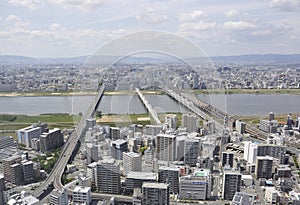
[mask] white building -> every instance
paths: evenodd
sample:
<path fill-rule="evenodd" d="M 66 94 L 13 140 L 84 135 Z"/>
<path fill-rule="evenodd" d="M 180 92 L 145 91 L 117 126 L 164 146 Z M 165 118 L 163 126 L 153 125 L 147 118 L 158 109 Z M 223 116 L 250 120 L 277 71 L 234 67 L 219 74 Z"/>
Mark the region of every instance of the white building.
<path fill-rule="evenodd" d="M 196 115 L 189 113 L 187 114 L 183 114 L 182 117 L 182 126 L 187 128 L 187 132 L 196 132 L 198 131 L 199 123 L 198 117 Z"/>
<path fill-rule="evenodd" d="M 158 136 L 157 134 L 157 149 L 158 159 L 164 161 L 174 161 L 176 158 L 176 136 L 174 135 L 163 134 L 159 134 Z"/>
<path fill-rule="evenodd" d="M 202 170 L 197 170 L 193 175 L 189 175 L 181 177 L 180 176 L 179 183 L 179 195 L 180 199 L 185 199 L 202 200 L 206 200 L 210 199 L 211 195 L 211 184 L 212 186 L 211 179 L 210 170 L 204 169 L 200 169 Z"/>
<path fill-rule="evenodd" d="M 84 187 L 76 186 L 73 191 L 73 204 L 85 204 L 89 205 L 91 202 L 91 188 L 89 187 Z"/>
<path fill-rule="evenodd" d="M 51 193 L 50 198 L 50 205 L 68 205 L 68 196 L 67 189 L 63 189 L 62 191 L 55 190 Z"/>
<path fill-rule="evenodd" d="M 251 164 L 255 164 L 256 162 L 256 160 L 258 148 L 257 144 L 253 143 L 249 141 L 245 142 L 244 143 L 244 158 L 247 162 Z"/>
<path fill-rule="evenodd" d="M 87 178 L 88 176 L 91 180 L 92 184 L 92 186 L 96 186 L 97 174 L 97 162 L 94 162 L 88 165 L 87 166 Z"/>
<path fill-rule="evenodd" d="M 31 139 L 36 138 L 38 138 L 42 132 L 42 131 L 41 127 L 35 126 L 31 126 L 24 128 L 17 131 L 18 141 L 18 143 L 22 144 L 26 146 L 26 148 L 31 148 Z"/>
<path fill-rule="evenodd" d="M 94 145 L 96 144 L 92 143 L 86 143 L 86 148 L 87 160 L 87 164 L 89 164 L 93 162 L 97 162 L 98 160 L 98 147 Z"/>
<path fill-rule="evenodd" d="M 129 172 L 134 171 L 142 171 L 142 165 L 141 154 L 139 153 L 129 152 L 127 153 L 123 153 L 123 171 L 124 175 L 127 175 Z"/>

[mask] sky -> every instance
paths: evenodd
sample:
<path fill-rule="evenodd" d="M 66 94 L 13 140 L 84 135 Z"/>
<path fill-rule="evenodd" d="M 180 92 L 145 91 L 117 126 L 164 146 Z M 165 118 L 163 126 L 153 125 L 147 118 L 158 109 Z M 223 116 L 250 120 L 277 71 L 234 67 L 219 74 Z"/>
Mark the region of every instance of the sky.
<path fill-rule="evenodd" d="M 300 54 L 300 0 L 175 0 L 0 0 L 0 55 L 19 55 L 35 57 L 71 57 L 89 55 L 112 40 L 134 32 L 147 31 L 164 31 L 186 39 L 195 44 L 210 56 L 222 56 L 246 54 L 267 54 L 271 53 L 284 54 Z"/>

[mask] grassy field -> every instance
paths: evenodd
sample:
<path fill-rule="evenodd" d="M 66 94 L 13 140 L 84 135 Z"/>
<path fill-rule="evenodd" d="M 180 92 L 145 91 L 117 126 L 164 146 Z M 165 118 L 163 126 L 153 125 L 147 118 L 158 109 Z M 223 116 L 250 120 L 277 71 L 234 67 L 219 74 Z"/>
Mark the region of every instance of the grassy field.
<path fill-rule="evenodd" d="M 106 115 L 102 115 L 101 120 L 99 117 L 97 120 L 98 123 L 102 125 L 118 126 L 122 127 L 124 126 L 128 126 L 132 124 L 140 124 L 144 125 L 153 124 L 151 116 L 148 114 L 123 114 L 119 115 L 115 114 L 110 114 Z M 165 116 L 169 114 L 176 114 L 177 116 L 177 124 L 180 125 L 181 123 L 182 114 L 180 113 L 158 113 L 158 116 L 161 122 L 164 122 L 165 120 Z"/>
<path fill-rule="evenodd" d="M 231 89 L 223 90 L 219 89 L 216 89 L 212 90 L 193 90 L 194 93 L 199 94 L 289 94 L 300 95 L 300 89 Z"/>

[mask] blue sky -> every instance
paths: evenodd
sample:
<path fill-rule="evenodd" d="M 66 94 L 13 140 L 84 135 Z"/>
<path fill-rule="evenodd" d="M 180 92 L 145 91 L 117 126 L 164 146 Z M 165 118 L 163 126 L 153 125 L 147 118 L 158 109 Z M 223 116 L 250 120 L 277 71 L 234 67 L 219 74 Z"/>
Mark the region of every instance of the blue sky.
<path fill-rule="evenodd" d="M 68 57 L 84 55 L 88 55 L 92 53 L 104 44 L 114 39 L 133 32 L 149 30 L 166 31 L 181 36 L 196 44 L 210 56 L 223 55 L 255 54 L 276 53 L 287 54 L 300 53 L 300 0 L 178 0 L 55 0 L 0 0 L 0 55 L 22 55 L 36 57 Z"/>

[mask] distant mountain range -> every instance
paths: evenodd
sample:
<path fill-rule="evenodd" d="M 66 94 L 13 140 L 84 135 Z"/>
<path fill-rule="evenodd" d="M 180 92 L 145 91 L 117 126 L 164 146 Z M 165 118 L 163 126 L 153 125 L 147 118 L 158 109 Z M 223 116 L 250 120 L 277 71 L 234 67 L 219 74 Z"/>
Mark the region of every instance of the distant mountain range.
<path fill-rule="evenodd" d="M 21 56 L 4 55 L 0 55 L 0 65 L 23 64 L 76 64 L 83 64 L 89 58 L 88 62 L 101 63 L 105 64 L 107 63 L 114 62 L 121 57 L 115 56 L 92 56 L 94 57 L 83 56 L 68 58 L 37 58 Z M 247 55 L 222 56 L 214 56 L 209 58 L 214 62 L 235 63 L 242 63 L 240 62 L 249 63 L 282 63 L 295 64 L 300 63 L 300 54 L 280 55 L 282 54 L 266 54 L 262 55 L 254 54 Z M 174 62 L 177 60 L 169 58 L 165 59 L 160 57 L 131 57 L 122 59 L 122 62 L 127 63 L 155 63 L 170 62 Z M 201 57 L 199 58 L 187 58 L 188 61 L 196 62 L 199 61 L 203 62 L 206 58 Z"/>

